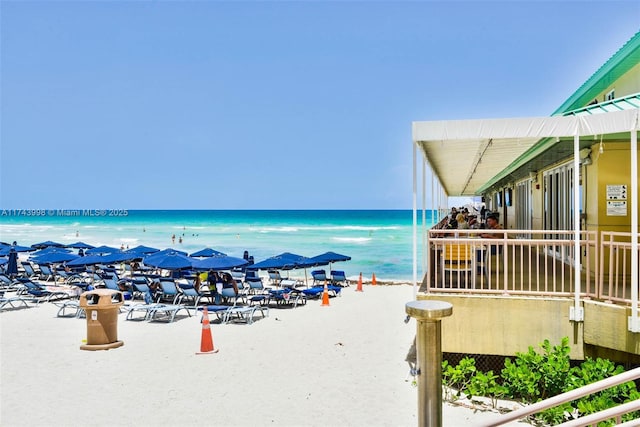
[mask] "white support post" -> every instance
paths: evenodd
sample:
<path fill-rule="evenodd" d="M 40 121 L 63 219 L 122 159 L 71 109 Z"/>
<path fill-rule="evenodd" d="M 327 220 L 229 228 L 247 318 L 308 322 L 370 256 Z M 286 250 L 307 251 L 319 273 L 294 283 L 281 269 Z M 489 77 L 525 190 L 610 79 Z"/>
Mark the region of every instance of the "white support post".
<path fill-rule="evenodd" d="M 579 171 L 580 164 L 579 153 L 580 149 L 579 144 L 579 135 L 574 135 L 574 151 L 573 174 L 573 212 L 574 234 L 574 263 L 575 267 L 574 280 L 574 304 L 570 309 L 569 319 L 573 321 L 580 322 L 584 321 L 584 310 L 580 303 L 581 285 L 581 269 L 580 230 L 580 192 L 578 191 L 579 183 Z"/>
<path fill-rule="evenodd" d="M 416 172 L 417 164 L 417 145 L 414 141 L 413 146 L 413 216 L 413 296 L 414 300 L 417 299 L 417 170 Z"/>
<path fill-rule="evenodd" d="M 426 230 L 426 176 L 427 162 L 425 157 L 423 154 L 422 159 L 423 159 L 422 164 L 422 216 L 421 239 L 422 249 L 421 251 L 422 255 L 421 259 L 422 259 L 421 265 L 422 269 L 422 277 L 424 277 L 426 269 L 425 258 L 426 238 L 425 236 Z"/>
<path fill-rule="evenodd" d="M 435 224 L 437 216 L 436 213 L 437 211 L 436 198 L 435 174 L 432 167 L 430 167 L 431 175 L 431 202 L 432 206 L 431 213 L 431 222 Z"/>
<path fill-rule="evenodd" d="M 631 189 L 627 193 L 631 199 L 631 297 L 632 301 L 631 312 L 631 316 L 629 317 L 628 330 L 635 333 L 640 332 L 640 322 L 638 318 L 638 202 L 637 198 L 638 184 L 637 173 L 638 175 L 637 154 L 637 130 L 633 129 L 631 133 L 630 155 L 631 159 Z"/>

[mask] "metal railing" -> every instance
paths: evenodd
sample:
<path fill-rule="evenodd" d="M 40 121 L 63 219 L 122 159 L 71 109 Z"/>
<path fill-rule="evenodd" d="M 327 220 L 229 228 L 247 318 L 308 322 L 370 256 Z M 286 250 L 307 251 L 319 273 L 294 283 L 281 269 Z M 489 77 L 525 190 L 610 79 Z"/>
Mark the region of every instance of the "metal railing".
<path fill-rule="evenodd" d="M 631 234 L 627 232 L 620 232 L 602 231 L 600 236 L 600 270 L 598 298 L 608 302 L 627 303 L 631 302 Z"/>
<path fill-rule="evenodd" d="M 500 416 L 490 422 L 479 424 L 484 427 L 492 427 L 499 426 L 560 405 L 597 392 L 603 390 L 640 378 L 640 368 L 631 370 L 579 388 L 524 407 Z M 560 426 L 567 427 L 573 427 L 595 425 L 600 421 L 614 419 L 620 425 L 622 415 L 640 410 L 640 400 L 637 400 L 619 405 L 560 424 Z M 639 425 L 640 421 L 637 420 L 627 425 Z"/>
<path fill-rule="evenodd" d="M 432 229 L 427 231 L 427 273 L 423 287 L 426 291 L 521 295 L 573 297 L 575 290 L 575 253 L 573 231 L 521 230 L 460 230 Z M 599 261 L 599 249 L 596 231 L 582 231 L 580 245 L 580 295 L 593 298 L 598 297 Z M 491 233 L 493 238 L 480 238 L 485 233 Z"/>

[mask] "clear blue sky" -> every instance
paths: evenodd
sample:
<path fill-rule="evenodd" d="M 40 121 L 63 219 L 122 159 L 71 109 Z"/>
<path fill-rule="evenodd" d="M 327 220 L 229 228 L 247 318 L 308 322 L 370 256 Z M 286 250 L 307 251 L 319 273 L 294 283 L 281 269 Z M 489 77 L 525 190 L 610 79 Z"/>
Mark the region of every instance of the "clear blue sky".
<path fill-rule="evenodd" d="M 57 2 L 1 1 L 0 6 L 1 95 L 0 116 L 0 208 L 26 209 L 98 208 L 105 209 L 407 209 L 411 207 L 411 121 L 426 120 L 549 115 L 640 28 L 640 1 L 424 2 L 112 2 Z"/>

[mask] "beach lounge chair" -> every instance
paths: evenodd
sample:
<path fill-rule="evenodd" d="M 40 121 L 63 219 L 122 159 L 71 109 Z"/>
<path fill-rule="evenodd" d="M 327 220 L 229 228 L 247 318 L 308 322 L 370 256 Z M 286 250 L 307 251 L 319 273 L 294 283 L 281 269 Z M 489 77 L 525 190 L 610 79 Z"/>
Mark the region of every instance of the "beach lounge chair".
<path fill-rule="evenodd" d="M 145 304 L 138 304 L 126 306 L 124 307 L 127 313 L 125 320 L 148 320 L 152 311 L 162 304 L 156 303 Z M 135 313 L 141 313 L 143 314 L 142 318 L 135 318 Z"/>
<path fill-rule="evenodd" d="M 226 315 L 224 314 L 232 307 L 225 305 L 206 305 L 209 314 L 215 314 L 218 320 L 222 323 Z M 198 307 L 198 311 L 203 311 L 205 307 Z M 202 318 L 201 321 L 202 323 Z"/>
<path fill-rule="evenodd" d="M 189 318 L 191 315 L 187 307 L 183 305 L 156 303 L 151 303 L 149 304 L 138 304 L 126 306 L 124 307 L 127 312 L 126 320 L 146 320 L 150 321 L 159 320 L 168 320 L 169 323 L 173 322 L 178 312 L 185 309 Z M 142 317 L 135 317 L 135 313 L 142 313 Z"/>
<path fill-rule="evenodd" d="M 55 274 L 63 279 L 65 284 L 78 286 L 86 290 L 87 285 L 83 277 L 78 274 L 74 272 L 66 272 L 63 268 L 59 268 L 55 270 Z"/>
<path fill-rule="evenodd" d="M 248 279 L 258 279 L 260 278 L 257 270 L 246 270 L 245 275 L 245 281 Z"/>
<path fill-rule="evenodd" d="M 18 281 L 14 280 L 13 281 L 10 277 L 3 273 L 4 274 L 0 274 L 0 288 L 4 289 L 5 290 L 9 290 L 16 289 L 16 287 L 19 283 Z"/>
<path fill-rule="evenodd" d="M 320 284 L 325 284 L 323 283 L 327 280 L 326 271 L 324 270 L 315 270 L 311 272 L 311 273 L 313 280 L 313 285 Z"/>
<path fill-rule="evenodd" d="M 225 311 L 223 313 L 224 316 L 222 321 L 223 323 L 238 322 L 244 322 L 248 324 L 253 324 L 255 315 L 259 310 L 263 318 L 268 317 L 269 312 L 269 308 L 265 306 L 261 305 L 248 305 L 246 306 L 234 306 L 230 307 Z"/>
<path fill-rule="evenodd" d="M 295 309 L 299 304 L 303 305 L 306 304 L 306 295 L 303 291 L 290 288 L 285 289 L 271 290 L 269 292 L 270 295 L 269 302 L 274 301 L 276 305 L 281 307 L 286 306 L 291 306 Z"/>
<path fill-rule="evenodd" d="M 61 303 L 53 303 L 60 307 L 57 313 L 56 317 L 64 317 L 83 318 L 86 314 L 84 309 L 80 307 L 78 300 L 70 300 L 68 301 L 64 301 Z"/>
<path fill-rule="evenodd" d="M 51 280 L 55 281 L 55 276 L 54 272 L 50 267 L 50 266 L 43 264 L 39 264 L 38 266 L 41 272 L 40 279 L 45 281 L 49 281 Z"/>
<path fill-rule="evenodd" d="M 30 278 L 35 277 L 39 277 L 39 276 L 35 271 L 32 266 L 31 263 L 27 262 L 22 262 L 21 264 L 24 271 L 24 277 Z"/>
<path fill-rule="evenodd" d="M 262 294 L 269 289 L 264 286 L 262 279 L 258 277 L 259 278 L 245 278 L 245 286 L 248 287 L 247 292 L 248 295 Z"/>
<path fill-rule="evenodd" d="M 132 292 L 130 291 L 123 290 L 120 285 L 114 278 L 114 276 L 106 274 L 102 276 L 101 280 L 98 285 L 102 284 L 108 289 L 123 292 L 124 299 L 128 300 L 132 299 Z M 126 282 L 122 282 L 122 284 L 126 286 Z"/>
<path fill-rule="evenodd" d="M 331 273 L 331 281 L 333 285 L 338 286 L 349 286 L 348 281 L 347 279 L 344 271 L 337 271 L 332 270 Z"/>
<path fill-rule="evenodd" d="M 203 295 L 196 291 L 193 285 L 185 284 L 179 284 L 179 289 L 181 293 L 180 294 L 178 299 L 178 303 L 182 304 L 184 300 L 190 300 L 193 304 L 193 308 L 196 309 L 200 301 L 200 300 Z"/>
<path fill-rule="evenodd" d="M 307 289 L 302 289 L 301 292 L 308 298 L 319 298 L 324 291 L 324 285 L 318 285 Z M 328 295 L 331 297 L 341 296 L 342 287 L 328 284 L 327 289 Z"/>
<path fill-rule="evenodd" d="M 157 304 L 156 307 L 149 311 L 148 319 L 150 322 L 155 320 L 159 320 L 162 318 L 167 319 L 169 323 L 173 322 L 177 314 L 180 310 L 185 310 L 190 318 L 191 316 L 189 310 L 186 306 L 182 305 L 172 304 Z"/>
<path fill-rule="evenodd" d="M 243 271 L 239 270 L 232 270 L 230 273 L 232 277 L 236 282 L 240 282 L 244 281 L 245 277 L 245 273 Z"/>
<path fill-rule="evenodd" d="M 165 300 L 170 300 L 172 304 L 176 303 L 180 296 L 180 292 L 174 280 L 169 278 L 160 278 L 159 281 L 162 292 L 158 298 L 158 302 Z"/>
<path fill-rule="evenodd" d="M 21 287 L 18 291 L 18 296 L 30 296 L 32 301 L 37 303 L 69 298 L 69 294 L 62 291 L 49 291 L 45 288 L 35 283 L 28 279 L 19 279 Z"/>
<path fill-rule="evenodd" d="M 134 276 L 128 280 L 128 284 L 131 290 L 133 299 L 138 298 L 143 299 L 153 299 L 153 294 L 150 289 L 148 279 L 144 276 Z"/>
<path fill-rule="evenodd" d="M 233 303 L 233 305 L 237 305 L 239 300 L 242 304 L 246 303 L 246 295 L 240 292 L 236 295 L 234 288 L 222 288 L 220 294 L 223 299 L 229 303 Z"/>
<path fill-rule="evenodd" d="M 282 278 L 280 272 L 276 270 L 272 270 L 268 271 L 269 278 L 272 284 L 276 286 L 279 286 L 282 280 Z"/>
<path fill-rule="evenodd" d="M 5 296 L 4 292 L 0 292 L 0 311 L 4 310 L 8 308 L 14 309 L 19 308 L 29 308 L 29 306 L 26 299 L 20 296 Z"/>

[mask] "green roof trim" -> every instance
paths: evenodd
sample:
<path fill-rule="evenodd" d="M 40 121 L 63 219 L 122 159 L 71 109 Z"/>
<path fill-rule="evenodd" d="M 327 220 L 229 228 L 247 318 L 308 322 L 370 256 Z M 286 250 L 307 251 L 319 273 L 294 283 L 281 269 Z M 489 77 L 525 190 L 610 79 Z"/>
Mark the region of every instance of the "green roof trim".
<path fill-rule="evenodd" d="M 636 108 L 640 98 L 640 94 L 634 94 L 598 104 L 589 105 L 595 98 L 599 94 L 632 68 L 640 63 L 640 30 L 628 41 L 551 115 L 575 115 L 590 114 L 618 109 Z M 514 172 L 545 152 L 556 144 L 556 140 L 552 138 L 546 138 L 541 140 L 512 162 L 508 167 L 504 169 L 477 190 L 476 194 L 481 195 L 502 180 L 507 178 Z"/>
<path fill-rule="evenodd" d="M 562 114 L 563 116 L 576 115 L 575 116 L 596 114 L 606 112 L 619 111 L 634 108 L 640 108 L 640 93 L 636 93 L 630 95 L 604 102 L 596 104 L 587 105 L 587 106 L 576 110 L 568 111 Z"/>
<path fill-rule="evenodd" d="M 565 112 L 583 107 L 593 101 L 595 97 L 632 68 L 640 63 L 640 31 L 639 31 L 628 41 L 606 62 L 551 115 L 557 115 Z"/>

